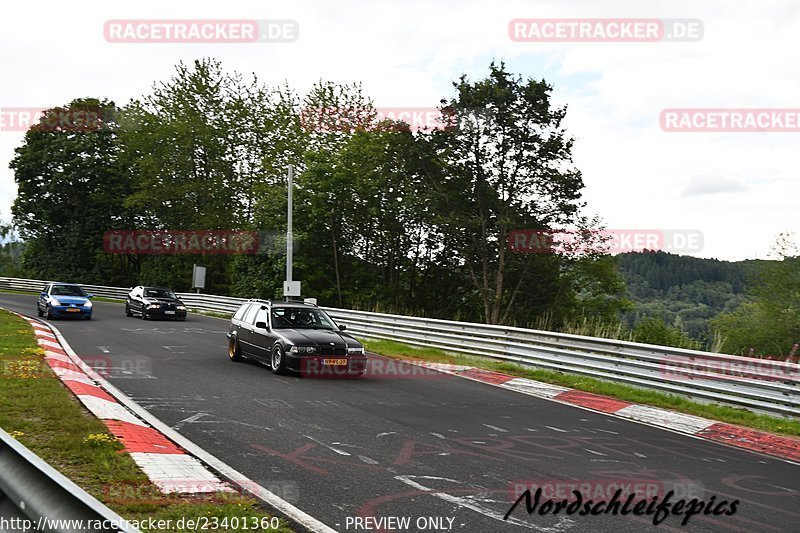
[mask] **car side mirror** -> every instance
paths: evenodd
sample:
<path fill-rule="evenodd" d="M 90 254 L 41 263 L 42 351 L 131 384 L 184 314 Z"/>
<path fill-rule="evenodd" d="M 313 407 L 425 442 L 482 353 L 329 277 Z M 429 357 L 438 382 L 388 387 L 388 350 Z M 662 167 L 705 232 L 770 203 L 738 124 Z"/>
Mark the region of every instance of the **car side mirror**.
<path fill-rule="evenodd" d="M 87 299 L 91 299 L 94 298 L 95 295 L 93 294 L 88 294 L 86 295 Z"/>
<path fill-rule="evenodd" d="M 347 326 L 343 324 L 339 324 L 338 326 L 340 331 L 345 331 L 347 328 Z"/>
<path fill-rule="evenodd" d="M 46 292 L 42 292 L 41 294 L 40 292 L 40 296 L 45 297 L 47 296 L 47 293 Z"/>
<path fill-rule="evenodd" d="M 258 321 L 260 322 L 256 322 L 255 327 L 258 329 L 267 329 L 267 323 L 262 321 Z"/>

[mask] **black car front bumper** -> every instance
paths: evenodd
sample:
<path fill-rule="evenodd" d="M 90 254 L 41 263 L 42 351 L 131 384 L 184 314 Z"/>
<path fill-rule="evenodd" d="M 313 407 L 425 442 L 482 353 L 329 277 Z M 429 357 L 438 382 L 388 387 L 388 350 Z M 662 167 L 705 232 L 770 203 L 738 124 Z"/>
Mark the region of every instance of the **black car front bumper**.
<path fill-rule="evenodd" d="M 186 310 L 156 308 L 154 309 L 145 309 L 144 311 L 148 318 L 157 319 L 172 319 L 185 320 L 187 314 Z"/>

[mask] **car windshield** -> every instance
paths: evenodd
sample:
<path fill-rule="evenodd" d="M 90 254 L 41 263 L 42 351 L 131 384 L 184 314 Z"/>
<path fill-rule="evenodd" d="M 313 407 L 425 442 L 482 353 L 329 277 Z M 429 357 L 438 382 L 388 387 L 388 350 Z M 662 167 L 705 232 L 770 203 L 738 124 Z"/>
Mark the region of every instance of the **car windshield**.
<path fill-rule="evenodd" d="M 144 291 L 144 297 L 161 298 L 175 298 L 174 294 L 171 290 L 162 288 L 146 288 Z"/>
<path fill-rule="evenodd" d="M 330 330 L 337 329 L 335 324 L 322 310 L 307 308 L 283 307 L 272 307 L 272 327 L 276 329 L 323 329 Z"/>
<path fill-rule="evenodd" d="M 81 287 L 72 285 L 54 285 L 51 289 L 50 294 L 54 296 L 86 296 L 86 294 Z"/>

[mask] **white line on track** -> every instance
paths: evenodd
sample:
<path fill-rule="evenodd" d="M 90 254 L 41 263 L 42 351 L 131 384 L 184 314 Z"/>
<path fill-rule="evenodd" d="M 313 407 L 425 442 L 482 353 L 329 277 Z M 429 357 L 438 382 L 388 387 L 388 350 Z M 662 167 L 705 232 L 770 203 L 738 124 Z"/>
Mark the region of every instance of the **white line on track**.
<path fill-rule="evenodd" d="M 326 444 L 323 442 L 313 437 L 307 435 L 303 435 L 303 436 L 332 451 L 340 455 L 346 456 L 350 456 L 351 454 L 345 451 L 338 449 Z"/>
<path fill-rule="evenodd" d="M 512 517 L 505 521 L 504 516 L 486 507 L 479 505 L 469 498 L 455 496 L 425 486 L 412 479 L 427 479 L 445 481 L 455 483 L 460 482 L 447 478 L 441 478 L 429 476 L 395 476 L 395 479 L 418 490 L 426 492 L 433 496 L 451 504 L 474 511 L 484 516 L 501 522 L 505 524 L 511 523 L 518 526 L 539 531 L 553 533 L 560 532 L 571 526 L 573 522 L 565 517 L 560 517 L 559 521 L 555 526 L 549 527 L 541 527 L 529 522 L 525 522 Z"/>

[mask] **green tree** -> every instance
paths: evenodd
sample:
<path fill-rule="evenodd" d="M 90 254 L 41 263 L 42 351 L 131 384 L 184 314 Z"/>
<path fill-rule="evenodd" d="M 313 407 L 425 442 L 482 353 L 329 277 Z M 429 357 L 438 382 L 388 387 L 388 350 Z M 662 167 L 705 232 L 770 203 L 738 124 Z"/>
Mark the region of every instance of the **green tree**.
<path fill-rule="evenodd" d="M 780 260 L 765 262 L 758 278 L 753 284 L 750 291 L 751 300 L 734 311 L 720 315 L 714 322 L 714 327 L 724 339 L 723 350 L 728 353 L 747 354 L 752 347 L 757 355 L 784 355 L 791 350 L 792 345 L 800 340 L 800 255 L 791 255 L 798 253 L 789 234 L 781 234 L 776 241 L 774 253 Z"/>
<path fill-rule="evenodd" d="M 18 194 L 12 206 L 13 223 L 26 244 L 22 265 L 29 276 L 48 279 L 79 280 L 83 282 L 105 282 L 99 274 L 101 264 L 108 259 L 103 252 L 103 234 L 117 223 L 130 185 L 129 178 L 119 164 L 117 138 L 116 108 L 112 101 L 87 98 L 75 100 L 66 106 L 45 111 L 39 123 L 26 132 L 22 145 L 15 150 L 15 156 L 10 164 L 18 187 Z M 81 115 L 94 117 L 81 127 L 74 123 L 65 123 L 61 118 Z"/>
<path fill-rule="evenodd" d="M 439 149 L 441 175 L 431 184 L 436 195 L 437 227 L 444 237 L 446 248 L 456 256 L 467 272 L 472 285 L 479 293 L 483 320 L 489 323 L 504 323 L 532 304 L 538 312 L 554 311 L 553 306 L 568 287 L 559 279 L 560 259 L 551 254 L 514 255 L 507 248 L 507 237 L 511 230 L 519 228 L 546 228 L 561 224 L 580 224 L 581 192 L 583 184 L 580 172 L 572 165 L 571 154 L 573 142 L 562 126 L 567 109 L 553 106 L 550 101 L 551 88 L 546 82 L 512 76 L 501 62 L 499 66 L 492 63 L 487 78 L 473 83 L 464 76 L 454 84 L 456 97 L 442 101 L 442 110 L 452 122 L 450 127 L 434 132 L 433 141 Z"/>

